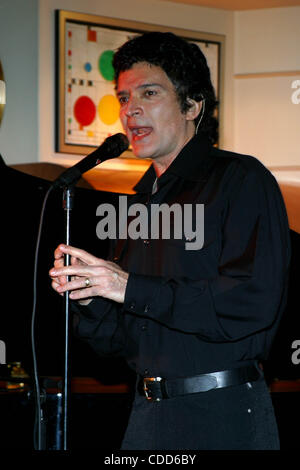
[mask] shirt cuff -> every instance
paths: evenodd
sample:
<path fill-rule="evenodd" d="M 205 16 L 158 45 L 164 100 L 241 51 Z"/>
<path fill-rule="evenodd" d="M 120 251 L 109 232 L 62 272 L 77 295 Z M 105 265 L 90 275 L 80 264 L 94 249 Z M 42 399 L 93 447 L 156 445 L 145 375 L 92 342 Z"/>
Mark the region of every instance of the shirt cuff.
<path fill-rule="evenodd" d="M 158 277 L 130 273 L 128 279 L 125 295 L 124 304 L 124 310 L 141 316 L 155 317 L 155 314 L 157 301 L 162 279 Z"/>

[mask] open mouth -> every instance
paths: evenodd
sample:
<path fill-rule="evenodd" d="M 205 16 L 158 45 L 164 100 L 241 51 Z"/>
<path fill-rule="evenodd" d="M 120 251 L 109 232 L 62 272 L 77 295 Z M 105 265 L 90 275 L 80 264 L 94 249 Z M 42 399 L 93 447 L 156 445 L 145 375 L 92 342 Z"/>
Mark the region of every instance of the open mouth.
<path fill-rule="evenodd" d="M 130 129 L 132 136 L 132 140 L 135 141 L 140 140 L 148 136 L 152 132 L 152 128 L 150 127 L 131 127 Z"/>

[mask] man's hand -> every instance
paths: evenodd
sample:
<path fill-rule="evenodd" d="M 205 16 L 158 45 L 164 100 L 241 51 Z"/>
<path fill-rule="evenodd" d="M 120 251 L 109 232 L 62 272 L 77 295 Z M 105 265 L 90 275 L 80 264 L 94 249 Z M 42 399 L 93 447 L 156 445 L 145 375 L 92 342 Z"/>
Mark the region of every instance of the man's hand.
<path fill-rule="evenodd" d="M 74 300 L 79 300 L 81 304 L 87 305 L 91 300 L 91 297 L 101 296 L 115 301 L 120 303 L 124 302 L 126 288 L 129 274 L 124 271 L 116 264 L 96 257 L 83 250 L 73 247 L 60 244 L 54 252 L 54 266 L 49 273 L 52 280 L 52 288 L 61 295 L 68 290 L 70 298 Z M 64 266 L 64 255 L 68 253 L 71 257 L 71 266 Z M 69 283 L 66 276 L 69 276 Z"/>

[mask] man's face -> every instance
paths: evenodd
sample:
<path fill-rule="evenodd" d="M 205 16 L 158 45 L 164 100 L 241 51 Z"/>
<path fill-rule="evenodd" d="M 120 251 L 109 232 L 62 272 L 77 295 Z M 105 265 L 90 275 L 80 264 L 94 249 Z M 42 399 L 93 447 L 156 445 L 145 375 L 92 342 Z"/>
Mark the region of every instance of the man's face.
<path fill-rule="evenodd" d="M 185 144 L 194 134 L 194 126 L 193 119 L 187 114 L 182 114 L 174 86 L 166 74 L 160 67 L 141 62 L 136 64 L 130 69 L 120 73 L 117 85 L 117 95 L 120 102 L 120 118 L 135 155 L 141 158 L 151 158 L 163 166 L 169 165 Z"/>

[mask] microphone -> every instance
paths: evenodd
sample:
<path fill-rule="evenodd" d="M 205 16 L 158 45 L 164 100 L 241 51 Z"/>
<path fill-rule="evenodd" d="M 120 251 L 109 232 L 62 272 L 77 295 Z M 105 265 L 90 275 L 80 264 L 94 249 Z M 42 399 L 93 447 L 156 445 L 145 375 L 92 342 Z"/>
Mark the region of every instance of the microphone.
<path fill-rule="evenodd" d="M 81 175 L 99 164 L 109 159 L 115 158 L 129 148 L 129 142 L 125 134 L 118 133 L 109 137 L 93 152 L 71 167 L 65 170 L 51 185 L 55 188 L 74 184 L 80 179 Z"/>

